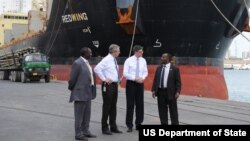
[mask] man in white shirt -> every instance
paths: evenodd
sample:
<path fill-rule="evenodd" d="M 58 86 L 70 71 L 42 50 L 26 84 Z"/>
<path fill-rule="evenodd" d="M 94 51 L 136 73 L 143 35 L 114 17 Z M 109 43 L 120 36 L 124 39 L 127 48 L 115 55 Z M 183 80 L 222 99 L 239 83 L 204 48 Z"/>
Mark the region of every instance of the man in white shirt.
<path fill-rule="evenodd" d="M 126 86 L 126 95 L 127 105 L 126 120 L 126 124 L 128 129 L 127 132 L 132 132 L 133 124 L 133 120 L 134 108 L 136 105 L 136 121 L 135 119 L 136 130 L 138 130 L 139 125 L 143 122 L 144 114 L 144 81 L 147 76 L 148 76 L 148 72 L 146 60 L 142 57 L 143 53 L 143 47 L 139 45 L 135 45 L 133 49 L 134 53 L 134 55 L 125 60 L 123 74 L 126 79 L 127 79 Z"/>
<path fill-rule="evenodd" d="M 108 135 L 112 135 L 112 131 L 114 133 L 122 133 L 118 128 L 116 122 L 116 109 L 118 93 L 118 83 L 120 82 L 119 71 L 119 67 L 116 60 L 116 57 L 118 57 L 120 53 L 120 48 L 119 46 L 115 44 L 111 44 L 109 48 L 109 54 L 100 61 L 96 66 L 94 70 L 98 77 L 103 81 L 102 86 L 103 105 L 102 114 L 102 133 Z M 110 130 L 107 121 L 109 117 L 109 120 Z"/>

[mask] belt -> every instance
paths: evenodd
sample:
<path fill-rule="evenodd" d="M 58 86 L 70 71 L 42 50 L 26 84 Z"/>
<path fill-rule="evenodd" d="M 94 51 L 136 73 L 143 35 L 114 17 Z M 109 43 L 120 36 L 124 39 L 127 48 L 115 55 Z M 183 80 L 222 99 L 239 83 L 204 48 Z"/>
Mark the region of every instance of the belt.
<path fill-rule="evenodd" d="M 168 90 L 168 88 L 157 88 L 160 90 Z"/>
<path fill-rule="evenodd" d="M 109 83 L 112 84 L 118 84 L 118 82 L 111 82 L 113 83 Z M 103 84 L 107 82 L 102 82 Z"/>
<path fill-rule="evenodd" d="M 144 83 L 139 83 L 133 80 L 127 80 L 127 82 L 130 82 L 138 84 L 142 84 Z"/>

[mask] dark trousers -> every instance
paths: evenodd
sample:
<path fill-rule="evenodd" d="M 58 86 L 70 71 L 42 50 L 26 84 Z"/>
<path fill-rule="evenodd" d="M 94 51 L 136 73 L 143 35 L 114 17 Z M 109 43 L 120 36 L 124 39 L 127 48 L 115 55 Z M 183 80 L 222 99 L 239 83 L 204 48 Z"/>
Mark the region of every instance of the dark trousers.
<path fill-rule="evenodd" d="M 90 133 L 89 131 L 89 127 L 91 111 L 91 101 L 75 101 L 74 103 L 74 107 L 75 123 L 75 137 L 81 137 L 85 135 Z"/>
<path fill-rule="evenodd" d="M 110 127 L 111 129 L 115 130 L 117 129 L 116 120 L 116 113 L 117 115 L 116 109 L 118 93 L 118 85 L 117 83 L 113 83 L 109 84 L 103 83 L 102 86 L 103 105 L 102 110 L 102 129 L 103 131 L 108 129 L 108 125 L 107 121 L 109 117 L 109 121 Z M 104 92 L 104 84 L 106 88 L 106 92 Z"/>
<path fill-rule="evenodd" d="M 127 80 L 126 87 L 126 97 L 127 105 L 126 120 L 126 124 L 128 128 L 132 128 L 133 126 L 133 122 L 134 106 L 136 106 L 136 117 L 135 124 L 137 128 L 143 121 L 144 115 L 144 84 L 137 83 L 133 81 Z"/>
<path fill-rule="evenodd" d="M 177 105 L 177 101 L 176 99 L 172 100 L 168 100 L 169 95 L 168 97 L 167 93 L 168 95 L 167 89 L 162 89 L 161 91 L 161 88 L 158 92 L 157 99 L 158 103 L 158 107 L 160 120 L 162 125 L 168 125 L 168 110 L 169 108 L 171 123 L 173 125 L 178 125 L 179 123 L 178 116 Z"/>

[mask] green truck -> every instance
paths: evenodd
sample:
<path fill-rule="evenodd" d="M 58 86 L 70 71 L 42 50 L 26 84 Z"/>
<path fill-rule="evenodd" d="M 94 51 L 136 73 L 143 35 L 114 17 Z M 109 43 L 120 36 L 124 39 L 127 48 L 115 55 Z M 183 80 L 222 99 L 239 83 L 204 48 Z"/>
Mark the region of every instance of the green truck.
<path fill-rule="evenodd" d="M 40 81 L 40 79 L 45 79 L 46 83 L 50 82 L 50 66 L 48 57 L 46 55 L 36 51 L 36 48 L 32 47 L 26 47 L 28 48 L 23 48 L 18 50 L 12 51 L 14 50 L 2 49 L 0 51 L 0 80 L 10 80 L 14 82 L 21 82 L 25 83 L 29 80 L 30 81 Z"/>

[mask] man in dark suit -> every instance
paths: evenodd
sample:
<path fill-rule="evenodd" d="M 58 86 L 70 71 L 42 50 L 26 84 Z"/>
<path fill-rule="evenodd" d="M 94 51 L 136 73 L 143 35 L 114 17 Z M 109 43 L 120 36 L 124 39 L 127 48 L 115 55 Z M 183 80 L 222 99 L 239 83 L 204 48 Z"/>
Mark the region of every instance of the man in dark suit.
<path fill-rule="evenodd" d="M 74 102 L 75 127 L 75 139 L 78 140 L 83 140 L 87 141 L 88 140 L 86 137 L 92 138 L 97 136 L 92 134 L 89 130 L 89 126 L 91 111 L 91 100 L 95 98 L 96 96 L 96 87 L 95 76 L 91 67 L 88 61 L 92 55 L 92 52 L 90 48 L 85 47 L 80 50 L 81 55 L 77 60 L 76 59 L 72 65 L 68 89 L 71 91 L 70 102 Z"/>
<path fill-rule="evenodd" d="M 161 58 L 162 62 L 162 63 L 157 69 L 155 73 L 155 75 L 152 88 L 152 95 L 154 99 L 156 95 L 157 97 L 158 107 L 160 120 L 162 125 L 168 125 L 168 107 L 169 107 L 171 123 L 173 125 L 177 125 L 179 124 L 178 115 L 177 104 L 177 100 L 180 94 L 181 88 L 181 81 L 180 76 L 179 69 L 174 66 L 174 65 L 170 63 L 171 59 L 171 55 L 167 53 L 164 53 Z"/>

